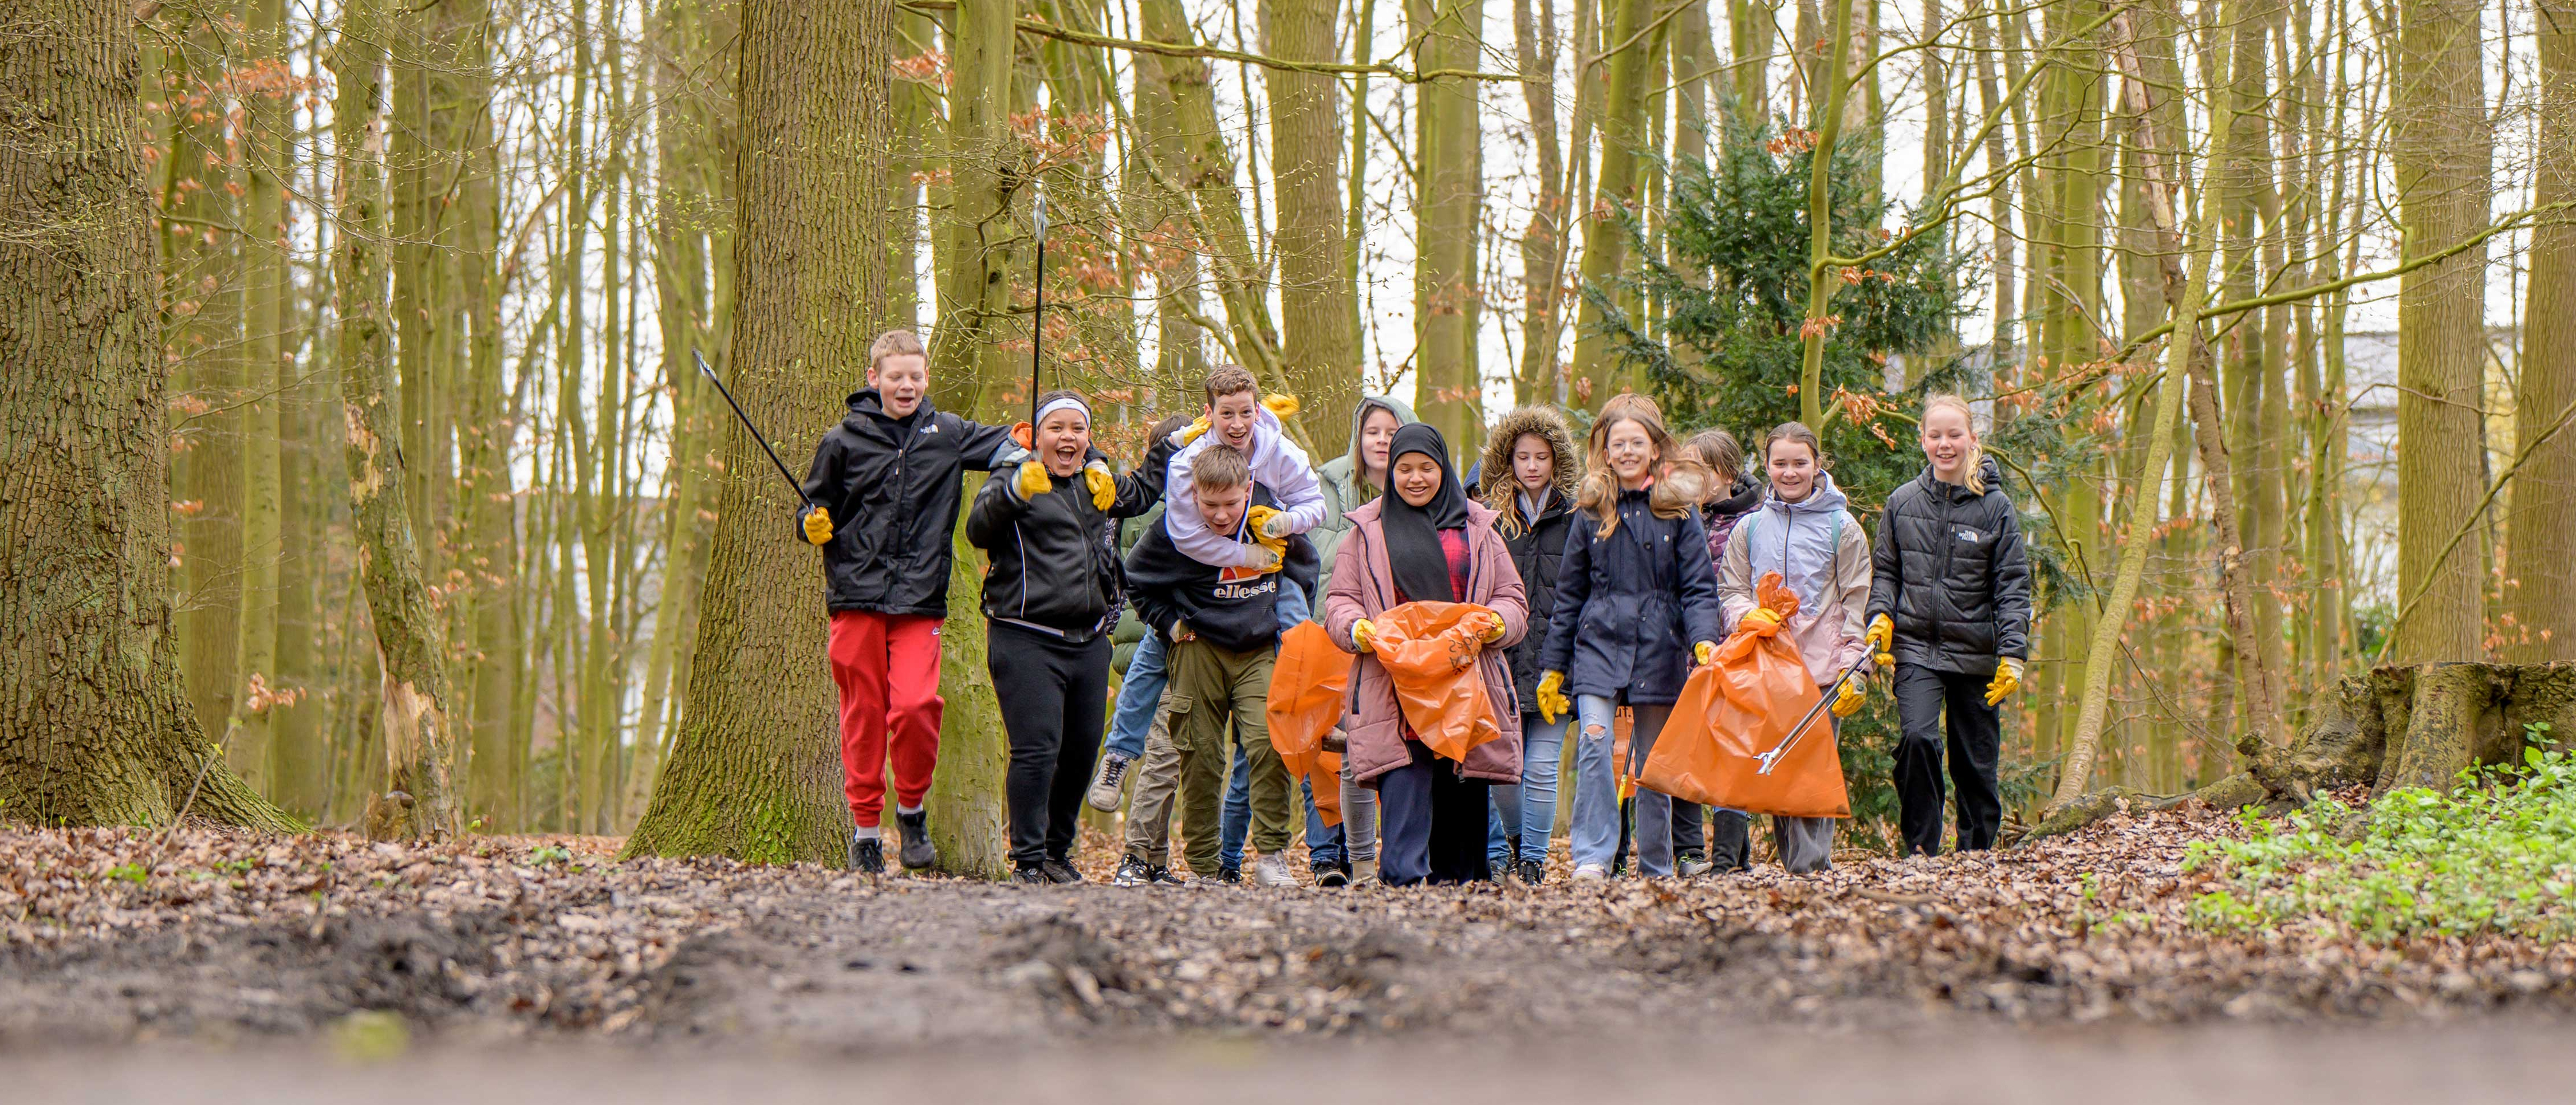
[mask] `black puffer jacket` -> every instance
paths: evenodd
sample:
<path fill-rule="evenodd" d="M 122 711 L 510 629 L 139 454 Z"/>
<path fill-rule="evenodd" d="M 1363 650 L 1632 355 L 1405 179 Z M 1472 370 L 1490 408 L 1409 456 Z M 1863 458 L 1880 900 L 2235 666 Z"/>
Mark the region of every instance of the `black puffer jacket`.
<path fill-rule="evenodd" d="M 1562 415 L 1546 407 L 1521 407 L 1505 414 L 1492 431 L 1472 480 L 1484 472 L 1496 473 L 1492 484 L 1469 489 L 1471 493 L 1499 514 L 1497 526 L 1524 585 L 1530 631 L 1508 651 L 1510 667 L 1523 709 L 1535 709 L 1536 687 L 1543 669 L 1539 659 L 1556 603 L 1556 594 L 1577 481 L 1577 461 L 1571 432 Z M 1548 443 L 1554 462 L 1550 481 L 1552 493 L 1535 520 L 1524 519 L 1519 500 L 1522 491 L 1513 475 L 1512 457 L 1521 436 L 1537 435 Z"/>
<path fill-rule="evenodd" d="M 2031 614 L 2028 561 L 2016 509 L 2002 485 L 2000 470 L 1990 457 L 1979 468 L 1986 490 L 1980 495 L 1936 479 L 1929 468 L 1890 495 L 1874 543 L 1874 576 L 1867 616 L 1891 615 L 1895 628 L 1897 662 L 1949 672 L 1983 674 L 1995 668 L 1998 656 L 2026 659 Z"/>
<path fill-rule="evenodd" d="M 829 510 L 835 527 L 832 539 L 822 547 L 828 610 L 944 617 L 963 470 L 989 470 L 1016 463 L 1026 454 L 1003 427 L 982 425 L 934 409 L 926 398 L 907 420 L 885 415 L 877 388 L 865 388 L 848 396 L 848 414 L 818 445 L 802 488 L 806 499 Z M 798 513 L 799 540 L 804 511 Z"/>
<path fill-rule="evenodd" d="M 1082 476 L 1050 477 L 1050 490 L 1024 502 L 1013 487 L 1017 472 L 1006 471 L 986 481 L 964 523 L 969 542 L 988 554 L 981 609 L 989 619 L 1027 623 L 1058 632 L 1072 641 L 1086 641 L 1112 627 L 1126 591 L 1123 567 L 1116 548 L 1117 519 L 1140 515 L 1160 504 L 1165 470 L 1172 448 L 1168 439 L 1155 443 L 1141 466 L 1117 481 L 1118 495 L 1105 512 L 1096 507 Z"/>
<path fill-rule="evenodd" d="M 1622 491 L 1616 504 L 1620 523 L 1608 537 L 1599 537 L 1600 523 L 1594 512 L 1581 510 L 1571 514 L 1550 625 L 1540 659 L 1542 668 L 1566 672 L 1566 693 L 1620 698 L 1632 704 L 1668 704 L 1676 701 L 1693 663 L 1692 644 L 1724 640 L 1715 573 L 1708 559 L 1704 529 L 1695 508 L 1675 519 L 1656 518 L 1645 491 Z"/>

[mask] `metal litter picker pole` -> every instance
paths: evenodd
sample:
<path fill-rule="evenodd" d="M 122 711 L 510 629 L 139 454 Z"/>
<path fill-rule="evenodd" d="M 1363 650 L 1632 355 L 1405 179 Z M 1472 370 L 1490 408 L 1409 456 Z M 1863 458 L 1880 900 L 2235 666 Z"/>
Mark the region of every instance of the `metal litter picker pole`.
<path fill-rule="evenodd" d="M 764 436 L 752 422 L 700 352 L 693 348 L 691 352 L 697 367 L 716 388 L 748 431 L 761 446 L 779 473 L 799 499 L 809 507 L 813 505 L 804 495 L 799 484 L 771 447 Z"/>
<path fill-rule="evenodd" d="M 1780 759 L 1797 744 L 1815 720 L 1819 712 L 1825 710 L 1836 697 L 1844 684 L 1865 665 L 1870 663 L 1870 654 L 1866 650 L 1824 692 L 1817 703 L 1809 709 L 1789 734 L 1773 749 L 1758 756 L 1759 766 L 1757 775 L 1766 776 L 1772 774 Z"/>

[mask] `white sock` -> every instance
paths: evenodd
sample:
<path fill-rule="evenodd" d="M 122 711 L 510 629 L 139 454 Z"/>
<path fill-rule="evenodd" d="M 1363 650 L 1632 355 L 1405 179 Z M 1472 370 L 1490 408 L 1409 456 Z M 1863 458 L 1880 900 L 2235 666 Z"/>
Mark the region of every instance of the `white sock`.
<path fill-rule="evenodd" d="M 904 807 L 899 805 L 897 809 L 897 813 L 902 816 L 910 816 L 917 815 L 923 812 L 923 807 L 919 806 L 909 807 Z"/>
<path fill-rule="evenodd" d="M 854 840 L 876 840 L 881 839 L 881 826 L 860 826 L 855 829 Z"/>

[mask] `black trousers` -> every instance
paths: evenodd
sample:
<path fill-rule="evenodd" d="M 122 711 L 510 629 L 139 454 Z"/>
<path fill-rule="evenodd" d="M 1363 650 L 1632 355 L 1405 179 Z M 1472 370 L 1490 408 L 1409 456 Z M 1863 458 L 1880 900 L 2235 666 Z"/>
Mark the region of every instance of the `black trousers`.
<path fill-rule="evenodd" d="M 1382 881 L 1391 886 L 1477 882 L 1490 879 L 1488 781 L 1460 777 L 1455 763 L 1441 758 L 1419 742 L 1407 742 L 1412 761 L 1373 780 L 1381 804 L 1379 868 Z"/>
<path fill-rule="evenodd" d="M 2000 712 L 1983 701 L 1990 675 L 1947 672 L 1901 663 L 1895 673 L 1893 691 L 1902 733 L 1894 754 L 1893 780 L 1900 800 L 1900 827 L 1908 854 L 1938 855 L 1941 849 L 1944 751 L 1946 744 L 1950 780 L 1955 790 L 1958 851 L 1992 849 L 1999 831 L 2002 811 L 1998 781 Z"/>
<path fill-rule="evenodd" d="M 1047 858 L 1066 859 L 1076 841 L 1079 813 L 1101 739 L 1106 707 L 1111 644 L 1104 635 L 1078 644 L 1008 623 L 988 623 L 988 664 L 1010 748 L 1006 785 L 1011 852 L 1016 867 L 1035 867 Z"/>

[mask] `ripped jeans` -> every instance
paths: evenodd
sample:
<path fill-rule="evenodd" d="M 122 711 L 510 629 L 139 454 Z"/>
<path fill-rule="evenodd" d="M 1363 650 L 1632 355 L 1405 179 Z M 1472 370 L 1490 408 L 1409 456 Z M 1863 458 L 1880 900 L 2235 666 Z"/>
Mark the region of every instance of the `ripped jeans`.
<path fill-rule="evenodd" d="M 1613 762 L 1615 702 L 1603 696 L 1577 695 L 1575 702 L 1577 724 L 1576 779 L 1570 846 L 1574 865 L 1608 868 L 1620 838 L 1621 816 L 1616 766 Z M 1674 872 L 1670 798 L 1639 787 L 1634 808 L 1638 871 L 1647 876 L 1671 876 Z M 1630 771 L 1643 764 L 1670 714 L 1671 704 L 1631 704 Z"/>

